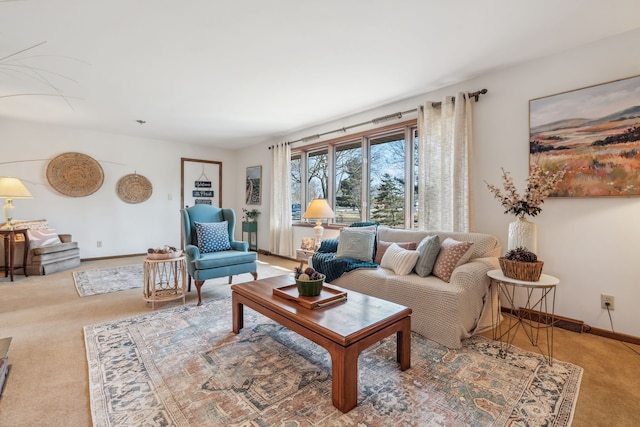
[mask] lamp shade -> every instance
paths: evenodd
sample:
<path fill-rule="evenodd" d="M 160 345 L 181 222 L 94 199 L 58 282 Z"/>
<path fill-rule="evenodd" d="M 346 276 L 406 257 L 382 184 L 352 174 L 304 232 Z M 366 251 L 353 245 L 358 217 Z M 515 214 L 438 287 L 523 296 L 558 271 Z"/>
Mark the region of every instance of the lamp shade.
<path fill-rule="evenodd" d="M 0 177 L 0 198 L 12 199 L 25 198 L 32 198 L 32 196 L 28 189 L 24 185 L 18 178 L 10 177 Z"/>
<path fill-rule="evenodd" d="M 335 214 L 329 205 L 326 199 L 313 199 L 309 205 L 303 216 L 304 219 L 323 219 L 334 218 Z"/>

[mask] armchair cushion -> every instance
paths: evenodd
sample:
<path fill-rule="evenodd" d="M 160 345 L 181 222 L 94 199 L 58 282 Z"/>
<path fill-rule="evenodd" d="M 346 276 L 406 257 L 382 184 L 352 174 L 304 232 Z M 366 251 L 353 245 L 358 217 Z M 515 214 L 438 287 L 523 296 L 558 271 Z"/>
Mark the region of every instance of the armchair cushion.
<path fill-rule="evenodd" d="M 196 235 L 200 252 L 204 254 L 214 252 L 225 251 L 231 249 L 228 227 L 228 221 L 220 221 L 222 222 L 206 223 L 195 222 Z"/>

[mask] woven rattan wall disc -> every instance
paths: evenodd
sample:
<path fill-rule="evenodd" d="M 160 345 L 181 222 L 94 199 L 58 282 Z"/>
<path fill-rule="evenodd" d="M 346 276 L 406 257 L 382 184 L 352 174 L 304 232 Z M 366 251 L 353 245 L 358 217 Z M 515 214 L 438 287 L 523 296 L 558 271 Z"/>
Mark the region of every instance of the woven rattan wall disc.
<path fill-rule="evenodd" d="M 93 194 L 102 186 L 104 179 L 103 169 L 97 161 L 91 157 L 81 153 L 72 152 L 59 155 L 50 161 L 47 167 L 46 176 L 49 183 L 55 190 L 64 195 L 75 197 L 84 197 Z"/>
<path fill-rule="evenodd" d="M 117 184 L 117 193 L 120 199 L 127 203 L 131 203 L 134 204 L 143 202 L 150 198 L 152 191 L 152 184 L 146 177 L 136 174 L 130 174 L 122 177 Z"/>

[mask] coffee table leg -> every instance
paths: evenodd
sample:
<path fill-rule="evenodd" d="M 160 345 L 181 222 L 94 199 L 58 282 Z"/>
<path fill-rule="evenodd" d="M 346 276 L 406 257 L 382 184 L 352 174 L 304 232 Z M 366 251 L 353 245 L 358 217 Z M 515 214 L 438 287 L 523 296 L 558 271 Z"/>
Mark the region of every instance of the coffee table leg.
<path fill-rule="evenodd" d="M 411 325 L 410 316 L 401 321 L 401 329 L 397 333 L 397 361 L 399 362 L 401 370 L 405 370 L 411 368 Z"/>
<path fill-rule="evenodd" d="M 234 292 L 232 292 L 232 322 L 233 332 L 237 334 L 243 327 L 243 304 L 238 301 L 237 294 Z"/>
<path fill-rule="evenodd" d="M 358 352 L 355 347 L 343 347 L 335 346 L 330 352 L 332 359 L 332 402 L 335 407 L 345 413 L 356 407 L 357 403 L 358 385 L 357 386 L 358 372 Z"/>

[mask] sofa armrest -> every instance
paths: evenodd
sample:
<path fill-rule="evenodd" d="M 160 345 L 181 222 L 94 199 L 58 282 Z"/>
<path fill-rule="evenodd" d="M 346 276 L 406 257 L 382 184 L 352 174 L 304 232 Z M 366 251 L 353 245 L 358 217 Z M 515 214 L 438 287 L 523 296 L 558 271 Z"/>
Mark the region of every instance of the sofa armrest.
<path fill-rule="evenodd" d="M 72 235 L 70 234 L 58 234 L 59 238 L 62 243 L 67 243 L 72 242 Z"/>
<path fill-rule="evenodd" d="M 451 276 L 450 282 L 465 288 L 474 288 L 480 285 L 488 286 L 490 279 L 487 275 L 487 272 L 494 269 L 499 268 L 499 263 L 496 257 L 488 257 L 484 258 L 476 258 L 464 264 L 457 267 L 453 272 Z"/>
<path fill-rule="evenodd" d="M 324 253 L 337 253 L 338 243 L 339 242 L 338 238 L 334 238 L 332 239 L 328 239 L 322 240 L 320 246 L 317 250 L 317 252 Z"/>

